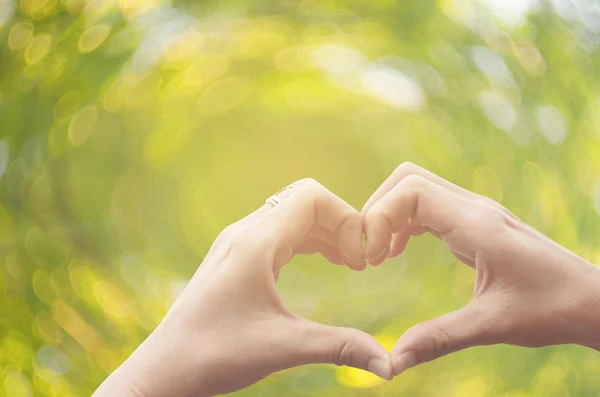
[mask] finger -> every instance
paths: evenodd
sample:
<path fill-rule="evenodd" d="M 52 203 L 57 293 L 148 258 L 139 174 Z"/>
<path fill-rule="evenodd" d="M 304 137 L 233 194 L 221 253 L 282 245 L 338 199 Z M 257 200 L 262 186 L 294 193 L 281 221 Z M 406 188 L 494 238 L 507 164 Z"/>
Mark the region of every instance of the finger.
<path fill-rule="evenodd" d="M 337 244 L 337 238 L 335 233 L 319 225 L 315 225 L 310 233 L 310 236 L 314 237 L 328 244 L 336 246 Z"/>
<path fill-rule="evenodd" d="M 499 213 L 464 198 L 447 189 L 419 176 L 412 175 L 405 178 L 381 198 L 363 215 L 366 241 L 365 250 L 365 256 L 370 263 L 370 258 L 379 258 L 384 251 L 389 249 L 393 233 L 401 231 L 411 221 L 435 232 L 447 243 L 452 250 L 468 258 L 474 259 L 475 243 L 480 236 L 472 229 L 495 220 Z"/>
<path fill-rule="evenodd" d="M 456 258 L 461 262 L 475 269 L 476 265 L 475 261 L 471 258 L 466 257 L 454 251 L 451 251 Z"/>
<path fill-rule="evenodd" d="M 395 170 L 373 194 L 364 206 L 362 210 L 364 212 L 368 211 L 373 205 L 403 179 L 410 175 L 415 175 L 419 176 L 445 188 L 462 197 L 469 199 L 481 198 L 481 196 L 452 183 L 437 175 L 415 164 L 409 162 L 405 162 L 396 168 Z"/>
<path fill-rule="evenodd" d="M 303 240 L 295 250 L 293 254 L 308 255 L 318 253 L 325 257 L 330 262 L 334 264 L 343 265 L 345 260 L 339 248 L 328 243 L 319 238 L 309 236 Z"/>
<path fill-rule="evenodd" d="M 485 196 L 472 192 L 449 181 L 415 164 L 409 162 L 405 162 L 396 168 L 396 169 L 384 182 L 369 199 L 362 209 L 362 213 L 368 211 L 374 204 L 397 184 L 405 178 L 414 175 L 419 176 L 447 189 L 452 192 L 468 200 L 475 201 L 482 205 L 490 208 L 520 223 L 523 222 L 521 220 L 500 204 Z"/>
<path fill-rule="evenodd" d="M 372 336 L 362 331 L 350 328 L 328 326 L 303 319 L 297 319 L 289 334 L 292 339 L 291 345 L 296 346 L 299 351 L 290 356 L 297 357 L 298 362 L 294 365 L 300 365 L 322 363 L 334 364 L 340 366 L 348 366 L 366 370 L 386 380 L 390 380 L 392 376 L 392 368 L 389 353 Z"/>
<path fill-rule="evenodd" d="M 294 184 L 293 188 L 288 190 L 289 196 L 278 205 L 266 213 L 255 225 L 253 233 L 260 238 L 267 239 L 272 249 L 280 252 L 275 257 L 275 265 L 280 267 L 290 259 L 295 249 L 302 240 L 318 226 L 332 233 L 345 260 L 353 269 L 358 270 L 364 269 L 365 263 L 362 247 L 362 220 L 358 211 L 315 181 L 310 179 L 305 179 Z"/>
<path fill-rule="evenodd" d="M 263 205 L 245 217 L 237 221 L 230 225 L 221 232 L 217 240 L 217 244 L 221 240 L 228 240 L 232 238 L 232 236 L 238 234 L 249 227 L 255 222 L 259 219 L 263 217 L 269 211 L 274 208 L 273 204 L 266 202 Z M 290 194 L 288 188 L 285 188 L 278 193 L 278 199 L 283 200 Z"/>
<path fill-rule="evenodd" d="M 418 236 L 427 232 L 432 234 L 439 238 L 439 234 L 436 232 L 430 229 L 411 221 L 409 221 L 406 227 L 402 228 L 399 232 L 393 234 L 392 240 L 389 253 L 389 257 L 395 257 L 399 255 L 404 251 L 411 236 Z"/>
<path fill-rule="evenodd" d="M 438 358 L 456 351 L 463 350 L 473 346 L 486 345 L 497 343 L 494 332 L 494 326 L 497 322 L 492 313 L 481 301 L 473 301 L 466 306 L 456 311 L 438 318 L 417 325 L 411 328 L 398 340 L 391 353 L 391 357 L 394 375 L 398 375 L 412 367 Z"/>

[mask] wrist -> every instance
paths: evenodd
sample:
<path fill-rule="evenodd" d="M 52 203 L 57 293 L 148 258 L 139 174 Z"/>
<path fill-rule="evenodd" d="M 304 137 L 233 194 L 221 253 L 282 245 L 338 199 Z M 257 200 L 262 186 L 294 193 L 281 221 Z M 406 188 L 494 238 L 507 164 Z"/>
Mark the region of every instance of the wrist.
<path fill-rule="evenodd" d="M 189 339 L 176 330 L 161 324 L 114 373 L 110 375 L 94 395 L 96 397 L 113 396 L 117 395 L 127 397 L 162 397 L 166 396 L 179 397 L 207 397 L 211 395 L 208 390 L 207 367 L 201 358 L 203 350 L 198 347 Z"/>
<path fill-rule="evenodd" d="M 570 303 L 570 311 L 566 316 L 568 323 L 567 327 L 570 328 L 571 337 L 568 343 L 572 343 L 600 350 L 600 268 L 586 262 L 578 282 L 574 283 L 574 291 L 571 296 Z"/>

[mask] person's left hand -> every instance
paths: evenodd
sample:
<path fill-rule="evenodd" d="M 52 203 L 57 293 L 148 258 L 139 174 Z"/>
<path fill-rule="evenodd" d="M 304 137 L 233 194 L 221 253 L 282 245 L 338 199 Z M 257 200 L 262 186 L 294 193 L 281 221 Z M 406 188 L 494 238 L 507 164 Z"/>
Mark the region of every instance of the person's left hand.
<path fill-rule="evenodd" d="M 390 379 L 392 375 L 389 353 L 371 336 L 359 330 L 328 326 L 312 322 L 288 311 L 278 295 L 275 284 L 280 270 L 296 254 L 320 253 L 334 263 L 345 264 L 358 271 L 366 266 L 362 246 L 362 222 L 360 213 L 312 179 L 299 181 L 278 195 L 282 202 L 274 207 L 268 203 L 250 215 L 225 229 L 217 239 L 201 266 L 160 325 L 127 361 L 101 387 L 94 396 L 125 395 L 123 387 L 132 395 L 140 397 L 163 396 L 210 396 L 234 391 L 254 383 L 271 373 L 292 367 L 312 363 L 330 363 L 366 369 L 385 379 Z"/>

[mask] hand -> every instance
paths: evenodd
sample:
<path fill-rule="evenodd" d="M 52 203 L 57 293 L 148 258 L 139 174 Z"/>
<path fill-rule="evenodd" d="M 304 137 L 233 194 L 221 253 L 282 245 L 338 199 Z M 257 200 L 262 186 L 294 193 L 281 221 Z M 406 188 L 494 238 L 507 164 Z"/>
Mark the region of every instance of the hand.
<path fill-rule="evenodd" d="M 249 216 L 225 229 L 217 239 L 199 269 L 160 325 L 130 358 L 101 387 L 94 396 L 125 395 L 125 388 L 134 396 L 209 396 L 230 392 L 247 386 L 276 371 L 309 363 L 329 363 L 352 366 L 368 370 L 386 379 L 391 379 L 391 365 L 388 352 L 372 337 L 358 330 L 328 326 L 312 322 L 287 311 L 277 293 L 275 283 L 281 268 L 296 254 L 321 253 L 333 263 L 346 263 L 357 271 L 366 267 L 362 245 L 362 219 L 357 211 L 313 180 L 301 180 L 278 195 L 282 202 L 274 207 L 268 203 Z"/>
<path fill-rule="evenodd" d="M 413 164 L 407 163 L 400 166 L 373 195 L 363 209 L 366 240 L 365 255 L 369 263 L 377 265 L 387 258 L 399 255 L 404 249 L 410 237 L 429 232 L 443 240 L 458 259 L 477 271 L 473 300 L 463 308 L 439 318 L 414 326 L 401 337 L 393 349 L 391 355 L 395 376 L 411 367 L 455 351 L 478 345 L 509 344 L 530 347 L 572 343 L 600 349 L 600 269 L 594 266 L 531 228 L 495 201 L 463 189 Z"/>

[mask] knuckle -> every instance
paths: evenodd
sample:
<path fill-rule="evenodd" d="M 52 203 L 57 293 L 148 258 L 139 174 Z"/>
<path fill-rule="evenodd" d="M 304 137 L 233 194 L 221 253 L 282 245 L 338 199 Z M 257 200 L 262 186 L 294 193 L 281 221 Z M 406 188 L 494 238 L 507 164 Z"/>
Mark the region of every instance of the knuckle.
<path fill-rule="evenodd" d="M 445 355 L 451 352 L 452 348 L 455 344 L 455 340 L 451 334 L 444 328 L 428 323 L 421 323 L 412 327 L 409 331 L 414 337 L 414 341 L 411 345 L 407 346 L 407 350 L 415 351 L 416 358 L 418 363 L 426 362 Z"/>
<path fill-rule="evenodd" d="M 320 183 L 314 179 L 310 178 L 307 178 L 300 181 L 300 185 L 303 190 L 303 195 L 311 202 L 313 202 L 321 200 L 329 195 L 329 191 Z"/>
<path fill-rule="evenodd" d="M 354 362 L 356 351 L 356 344 L 354 338 L 350 338 L 341 341 L 337 347 L 334 359 L 335 364 L 339 366 L 351 366 Z"/>
<path fill-rule="evenodd" d="M 469 218 L 472 224 L 471 226 L 475 228 L 480 229 L 483 227 L 490 228 L 496 228 L 500 225 L 504 223 L 505 218 L 504 214 L 486 205 L 479 203 L 477 203 L 469 209 Z"/>
<path fill-rule="evenodd" d="M 250 233 L 247 229 L 242 231 L 239 231 L 229 239 L 229 247 L 231 252 L 244 256 L 256 252 L 260 252 L 264 250 L 264 248 L 268 246 L 270 242 L 268 237 L 263 236 L 257 233 Z"/>
<path fill-rule="evenodd" d="M 322 189 L 323 187 L 318 181 L 313 178 L 305 178 L 298 181 L 298 185 L 303 188 L 309 190 L 315 190 Z"/>
<path fill-rule="evenodd" d="M 434 352 L 436 356 L 443 356 L 450 353 L 455 343 L 454 339 L 450 332 L 445 329 L 441 327 L 436 327 L 432 335 L 432 347 Z"/>
<path fill-rule="evenodd" d="M 216 240 L 218 243 L 222 242 L 232 240 L 230 239 L 234 236 L 239 229 L 238 224 L 237 222 L 230 225 L 229 225 L 224 229 L 221 232 L 218 236 Z"/>
<path fill-rule="evenodd" d="M 404 162 L 398 166 L 394 172 L 395 174 L 401 178 L 410 175 L 414 174 L 418 174 L 421 172 L 422 168 L 419 166 L 411 162 Z"/>
<path fill-rule="evenodd" d="M 380 204 L 376 204 L 363 215 L 363 222 L 368 225 L 377 224 L 381 222 L 385 222 L 390 218 L 391 214 L 388 206 Z"/>
<path fill-rule="evenodd" d="M 427 182 L 427 180 L 421 176 L 417 174 L 410 174 L 405 177 L 400 181 L 399 185 L 404 188 L 414 190 L 422 188 Z"/>
<path fill-rule="evenodd" d="M 490 198 L 485 196 L 482 196 L 477 199 L 477 201 L 482 204 L 497 211 L 503 215 L 508 218 L 511 218 L 515 220 L 519 219 L 511 212 L 505 207 L 496 201 Z"/>

